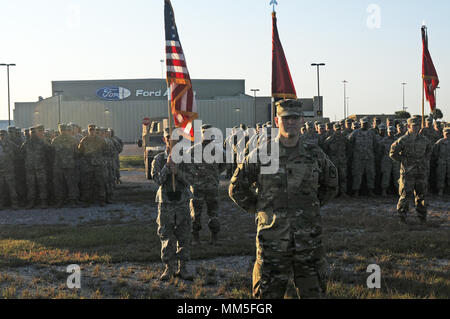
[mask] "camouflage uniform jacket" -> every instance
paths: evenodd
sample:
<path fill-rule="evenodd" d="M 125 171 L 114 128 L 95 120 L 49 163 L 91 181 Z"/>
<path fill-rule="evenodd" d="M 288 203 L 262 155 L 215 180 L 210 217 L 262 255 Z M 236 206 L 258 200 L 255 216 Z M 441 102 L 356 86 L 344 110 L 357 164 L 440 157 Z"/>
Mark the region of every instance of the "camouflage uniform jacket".
<path fill-rule="evenodd" d="M 429 162 L 432 154 L 432 146 L 428 139 L 422 135 L 418 134 L 415 137 L 408 132 L 402 137 L 392 144 L 390 151 L 390 157 L 396 161 L 401 162 L 401 173 L 406 174 L 412 173 L 413 174 L 423 174 L 427 171 Z"/>
<path fill-rule="evenodd" d="M 76 168 L 76 161 L 78 150 L 78 144 L 72 136 L 68 135 L 62 135 L 53 139 L 52 144 L 54 149 L 55 157 L 54 166 L 60 168 Z"/>
<path fill-rule="evenodd" d="M 15 161 L 19 150 L 16 144 L 7 139 L 2 142 L 0 142 L 0 172 L 3 173 L 13 173 L 15 168 Z"/>
<path fill-rule="evenodd" d="M 348 143 L 346 137 L 342 133 L 338 133 L 331 136 L 327 138 L 323 144 L 323 149 L 325 153 L 329 156 L 333 163 L 344 162 L 347 160 L 347 145 Z"/>
<path fill-rule="evenodd" d="M 446 163 L 444 162 L 448 162 L 450 163 L 450 138 L 446 138 L 448 139 L 442 138 L 434 145 L 433 152 L 433 157 L 439 162 Z"/>
<path fill-rule="evenodd" d="M 231 181 L 229 188 L 229 195 L 236 204 L 248 212 L 261 214 L 261 218 L 267 221 L 273 218 L 273 224 L 267 227 L 274 227 L 289 224 L 292 217 L 303 210 L 308 211 L 315 211 L 318 215 L 320 207 L 337 195 L 338 189 L 338 178 L 337 171 L 334 165 L 320 148 L 314 145 L 305 143 L 300 140 L 298 146 L 290 152 L 280 143 L 277 137 L 268 143 L 279 143 L 279 169 L 276 174 L 268 175 L 261 174 L 261 163 L 250 163 L 252 156 L 257 156 L 258 149 L 251 152 L 244 163 L 239 165 Z M 262 144 L 259 148 L 264 147 Z"/>
<path fill-rule="evenodd" d="M 431 143 L 434 144 L 436 143 L 439 138 L 437 137 L 439 137 L 437 133 L 433 128 L 429 127 L 424 127 L 420 132 L 420 134 L 428 138 Z"/>
<path fill-rule="evenodd" d="M 209 143 L 200 143 L 193 146 L 189 149 L 188 154 L 191 155 L 193 165 L 194 179 L 192 185 L 194 189 L 204 189 L 208 190 L 219 185 L 219 177 L 222 172 L 226 169 L 225 156 L 225 152 L 221 149 L 222 153 L 222 157 L 221 163 L 207 163 L 203 158 L 201 163 L 194 163 L 194 154 L 196 149 L 201 155 L 206 147 L 215 147 Z M 215 156 L 215 151 L 206 153 L 211 153 Z"/>
<path fill-rule="evenodd" d="M 39 169 L 47 169 L 47 164 L 52 153 L 52 147 L 46 142 L 42 139 L 38 137 L 32 137 L 21 146 L 21 152 L 25 160 L 25 168 L 28 170 Z"/>
<path fill-rule="evenodd" d="M 391 160 L 389 155 L 392 144 L 396 141 L 395 137 L 394 137 L 384 136 L 380 142 L 379 142 L 377 150 L 378 157 L 381 161 L 385 161 L 386 159 Z"/>
<path fill-rule="evenodd" d="M 366 130 L 358 129 L 348 136 L 349 145 L 351 154 L 353 159 L 368 160 L 373 160 L 375 157 L 375 152 L 377 145 L 377 139 L 372 131 Z"/>
<path fill-rule="evenodd" d="M 173 192 L 172 186 L 173 188 L 172 175 L 170 169 L 167 165 L 168 151 L 157 154 L 153 160 L 151 172 L 152 178 L 159 186 L 156 196 L 156 203 L 169 203 L 189 201 L 193 196 L 189 186 L 193 184 L 195 173 L 195 169 L 192 164 L 188 164 L 182 163 L 177 165 L 178 172 L 175 176 L 176 191 L 180 193 L 180 197 L 175 200 L 170 200 L 168 192 L 169 193 Z"/>
<path fill-rule="evenodd" d="M 305 134 L 301 135 L 301 140 L 306 143 L 311 144 L 313 144 L 317 146 L 319 145 L 319 134 L 315 132 L 306 132 Z"/>
<path fill-rule="evenodd" d="M 108 151 L 108 146 L 104 138 L 97 136 L 85 136 L 81 141 L 78 147 L 80 153 L 85 161 L 86 164 L 93 166 L 100 166 L 105 165 L 104 159 L 105 155 Z"/>

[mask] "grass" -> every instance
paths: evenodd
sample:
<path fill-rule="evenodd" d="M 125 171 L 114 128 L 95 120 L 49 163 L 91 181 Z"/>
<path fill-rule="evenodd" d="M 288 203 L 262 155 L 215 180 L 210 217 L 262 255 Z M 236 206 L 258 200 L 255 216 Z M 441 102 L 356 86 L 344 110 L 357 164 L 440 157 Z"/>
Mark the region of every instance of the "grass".
<path fill-rule="evenodd" d="M 138 220 L 125 223 L 119 221 L 97 222 L 74 227 L 65 225 L 7 226 L 0 227 L 0 298 L 7 298 L 164 298 L 222 298 L 245 299 L 251 298 L 251 268 L 234 271 L 223 270 L 213 263 L 196 267 L 194 282 L 187 282 L 175 277 L 169 284 L 157 281 L 163 269 L 160 259 L 160 241 L 157 235 L 157 225 L 155 221 L 143 222 Z M 448 262 L 450 235 L 448 228 L 448 212 L 439 212 L 443 217 L 441 222 L 432 220 L 427 228 L 421 227 L 412 216 L 410 226 L 401 226 L 390 212 L 373 214 L 377 209 L 381 212 L 387 208 L 375 202 L 339 203 L 323 208 L 323 239 L 327 254 L 328 270 L 325 277 L 327 288 L 326 298 L 385 298 L 392 299 L 419 298 L 439 298 L 448 299 L 450 295 L 450 266 Z M 198 260 L 230 256 L 255 256 L 255 230 L 254 217 L 234 207 L 223 188 L 221 194 L 221 246 L 208 245 L 207 213 L 203 214 L 202 246 L 191 248 L 191 259 Z M 117 193 L 118 201 L 137 202 L 154 210 L 153 193 L 132 185 L 124 184 Z M 80 264 L 82 271 L 82 290 L 70 290 L 65 285 L 67 275 L 64 268 L 70 264 Z M 381 289 L 368 289 L 365 284 L 369 274 L 365 271 L 370 263 L 381 266 Z M 296 298 L 291 283 L 286 297 Z M 27 269 L 28 278 L 24 274 L 23 269 Z"/>
<path fill-rule="evenodd" d="M 143 168 L 145 167 L 144 160 L 144 155 L 139 155 L 141 156 L 120 156 L 120 165 L 121 169 L 132 168 Z"/>

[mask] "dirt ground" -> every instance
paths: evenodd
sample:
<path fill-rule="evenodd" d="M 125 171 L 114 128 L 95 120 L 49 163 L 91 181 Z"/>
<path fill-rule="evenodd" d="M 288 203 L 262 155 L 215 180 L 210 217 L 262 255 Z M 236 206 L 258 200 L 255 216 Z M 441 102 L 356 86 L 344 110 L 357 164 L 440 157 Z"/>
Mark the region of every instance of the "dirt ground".
<path fill-rule="evenodd" d="M 202 246 L 192 248 L 192 260 L 188 267 L 196 275 L 193 282 L 175 279 L 168 283 L 161 283 L 158 279 L 163 269 L 159 256 L 160 243 L 156 233 L 157 208 L 154 202 L 156 185 L 145 179 L 143 171 L 122 171 L 122 184 L 118 186 L 113 204 L 106 207 L 63 209 L 0 211 L 0 297 L 7 298 L 251 298 L 251 274 L 254 260 L 255 230 L 254 218 L 234 205 L 227 195 L 228 182 L 223 178 L 220 187 L 222 229 L 219 246 L 215 247 L 208 244 L 207 216 L 203 215 Z M 327 298 L 450 298 L 450 265 L 449 261 L 450 223 L 450 197 L 440 198 L 429 196 L 429 218 L 427 226 L 421 226 L 412 211 L 409 217 L 409 226 L 399 225 L 395 210 L 397 198 L 393 196 L 386 198 L 336 199 L 322 209 L 324 229 L 324 244 L 327 251 Z M 380 265 L 382 273 L 382 288 L 373 290 L 366 287 L 367 267 L 370 263 Z M 81 289 L 68 289 L 66 282 L 69 275 L 66 271 L 69 264 L 78 264 L 81 268 Z M 288 285 L 286 297 L 294 297 L 292 287 Z"/>

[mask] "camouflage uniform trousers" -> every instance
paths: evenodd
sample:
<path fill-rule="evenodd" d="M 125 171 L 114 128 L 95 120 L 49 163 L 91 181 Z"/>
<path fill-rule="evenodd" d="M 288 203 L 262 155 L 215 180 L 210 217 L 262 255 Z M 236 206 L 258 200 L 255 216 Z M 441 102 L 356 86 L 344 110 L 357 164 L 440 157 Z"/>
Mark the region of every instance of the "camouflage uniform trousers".
<path fill-rule="evenodd" d="M 120 163 L 119 154 L 116 154 L 113 159 L 113 164 L 114 174 L 115 180 L 119 180 L 121 176 L 120 175 Z"/>
<path fill-rule="evenodd" d="M 0 207 L 3 205 L 5 197 L 9 194 L 10 199 L 12 204 L 17 206 L 19 202 L 18 199 L 19 198 L 16 189 L 16 179 L 14 175 L 8 172 L 0 172 Z"/>
<path fill-rule="evenodd" d="M 294 233 L 288 223 L 282 224 L 274 228 L 270 225 L 266 225 L 259 219 L 256 243 L 257 247 L 257 256 L 253 271 L 253 297 L 260 299 L 282 299 L 285 295 L 287 284 L 293 272 L 294 285 L 299 298 L 320 298 L 326 289 L 324 277 L 325 254 L 323 249 L 320 222 L 320 215 L 312 212 L 295 212 Z M 275 221 L 292 217 L 292 213 L 283 212 L 276 215 Z"/>
<path fill-rule="evenodd" d="M 425 218 L 427 214 L 427 204 L 425 198 L 427 188 L 426 173 L 412 173 L 406 174 L 402 172 L 400 177 L 399 184 L 399 192 L 400 198 L 397 206 L 397 210 L 400 215 L 406 217 L 409 210 L 409 199 L 414 197 L 416 210 L 420 217 Z"/>
<path fill-rule="evenodd" d="M 158 203 L 158 215 L 157 220 L 158 228 L 157 233 L 160 238 L 161 244 L 161 259 L 163 263 L 168 264 L 173 263 L 179 260 L 187 262 L 190 258 L 190 248 L 189 246 L 191 238 L 191 220 L 189 214 L 188 202 L 182 202 L 180 203 Z"/>
<path fill-rule="evenodd" d="M 53 181 L 55 197 L 56 201 L 61 201 L 67 199 L 72 201 L 77 199 L 79 191 L 78 190 L 78 186 L 76 172 L 76 168 L 63 168 L 55 167 L 53 173 Z M 64 193 L 67 188 L 67 197 Z"/>
<path fill-rule="evenodd" d="M 27 170 L 26 176 L 27 192 L 27 197 L 29 204 L 37 199 L 36 196 L 39 190 L 39 197 L 42 202 L 48 200 L 48 192 L 47 177 L 47 173 L 45 169 L 36 169 L 34 170 Z"/>
<path fill-rule="evenodd" d="M 82 201 L 90 201 L 97 200 L 104 201 L 106 200 L 105 177 L 104 170 L 103 166 L 83 165 L 82 170 L 83 173 L 82 178 Z"/>
<path fill-rule="evenodd" d="M 190 212 L 193 225 L 193 232 L 198 232 L 202 229 L 201 222 L 201 217 L 203 208 L 203 204 L 206 204 L 207 212 L 209 217 L 208 226 L 211 232 L 217 234 L 220 230 L 220 224 L 218 216 L 219 205 L 218 200 L 218 185 L 211 185 L 211 189 L 194 189 L 193 194 L 194 194 L 194 198 L 190 200 Z"/>
<path fill-rule="evenodd" d="M 438 160 L 437 165 L 437 170 L 438 174 L 436 174 L 437 184 L 437 188 L 440 189 L 444 190 L 446 186 L 450 187 L 450 160 Z M 446 181 L 447 178 L 447 183 Z"/>
<path fill-rule="evenodd" d="M 381 188 L 384 189 L 388 189 L 391 185 L 393 183 L 395 187 L 396 191 L 397 190 L 399 189 L 400 169 L 400 163 L 393 160 L 389 158 L 383 158 L 381 162 Z"/>
<path fill-rule="evenodd" d="M 367 188 L 374 191 L 375 185 L 375 163 L 373 159 L 355 159 L 354 157 L 352 164 L 352 179 L 353 177 L 352 183 L 353 191 L 360 191 L 362 182 L 363 176 L 365 173 L 366 175 Z"/>
<path fill-rule="evenodd" d="M 338 170 L 339 182 L 339 193 L 342 194 L 347 192 L 347 173 L 348 165 L 346 160 L 341 160 L 337 158 L 331 157 L 330 158 L 331 160 Z"/>
<path fill-rule="evenodd" d="M 114 183 L 113 169 L 112 160 L 107 160 L 105 161 L 104 172 L 105 180 L 105 184 L 106 198 L 111 199 L 113 195 Z"/>

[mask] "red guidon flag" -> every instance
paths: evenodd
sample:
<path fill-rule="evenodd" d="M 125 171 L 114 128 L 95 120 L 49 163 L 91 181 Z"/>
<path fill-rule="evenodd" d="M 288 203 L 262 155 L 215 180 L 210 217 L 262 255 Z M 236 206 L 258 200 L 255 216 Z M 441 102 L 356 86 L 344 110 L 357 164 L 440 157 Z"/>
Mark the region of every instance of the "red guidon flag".
<path fill-rule="evenodd" d="M 272 59 L 272 96 L 276 99 L 296 99 L 297 97 L 296 91 L 294 86 L 289 68 L 282 45 L 278 34 L 276 12 L 272 12 L 273 28 L 273 36 Z"/>
<path fill-rule="evenodd" d="M 423 59 L 422 74 L 424 82 L 425 93 L 427 101 L 429 101 L 432 113 L 436 108 L 436 104 L 435 91 L 439 84 L 439 79 L 431 57 L 430 53 L 428 49 L 428 37 L 427 30 L 426 26 L 422 26 L 423 55 Z"/>
<path fill-rule="evenodd" d="M 167 82 L 170 87 L 171 109 L 174 119 L 175 127 L 182 128 L 185 136 L 193 141 L 194 135 L 193 121 L 198 117 L 196 102 L 189 73 L 187 67 L 185 58 L 175 22 L 174 12 L 170 0 L 165 0 L 165 25 L 166 47 Z"/>

